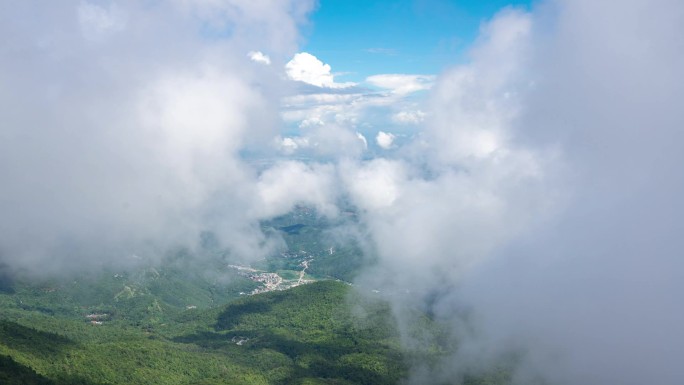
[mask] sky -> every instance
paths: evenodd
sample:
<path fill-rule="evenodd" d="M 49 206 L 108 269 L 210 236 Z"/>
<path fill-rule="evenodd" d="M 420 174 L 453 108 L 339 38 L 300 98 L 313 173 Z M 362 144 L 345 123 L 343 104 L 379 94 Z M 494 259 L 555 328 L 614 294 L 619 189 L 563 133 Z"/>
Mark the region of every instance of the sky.
<path fill-rule="evenodd" d="M 531 0 L 508 1 L 504 0 L 486 1 L 427 0 L 369 1 L 322 0 L 305 28 L 303 50 L 312 53 L 325 62 L 331 64 L 342 81 L 361 81 L 371 75 L 386 73 L 419 74 L 438 74 L 446 68 L 462 61 L 467 48 L 477 36 L 480 25 L 501 9 L 507 6 L 530 8 Z"/>
<path fill-rule="evenodd" d="M 469 48 L 477 40 L 481 30 L 488 20 L 503 9 L 527 10 L 533 5 L 530 1 L 457 1 L 423 0 L 349 2 L 349 1 L 319 1 L 307 23 L 303 27 L 301 52 L 287 64 L 289 77 L 317 87 L 305 91 L 306 95 L 297 95 L 285 100 L 283 116 L 287 126 L 285 152 L 290 153 L 307 146 L 307 132 L 318 126 L 333 123 L 353 126 L 363 141 L 369 156 L 395 148 L 393 144 L 407 141 L 418 132 L 417 127 L 426 117 L 423 104 L 436 76 L 449 68 L 468 60 Z"/>
<path fill-rule="evenodd" d="M 284 245 L 277 235 L 262 233 L 259 223 L 305 204 L 334 219 L 351 205 L 358 213 L 359 224 L 347 223 L 338 233 L 357 239 L 373 262 L 354 283 L 361 287 L 374 287 L 390 302 L 406 347 L 424 348 L 434 336 L 413 333 L 410 327 L 415 308 L 426 310 L 447 327 L 446 337 L 460 348 L 438 363 L 414 363 L 409 384 L 450 382 L 492 367 L 513 354 L 518 359 L 513 384 L 683 384 L 680 359 L 684 354 L 683 258 L 684 134 L 684 77 L 684 4 L 678 0 L 549 0 L 517 7 L 478 8 L 471 3 L 415 2 L 382 12 L 373 2 L 364 14 L 303 0 L 176 0 L 160 2 L 74 0 L 57 3 L 29 0 L 0 3 L 0 262 L 4 269 L 28 276 L 74 275 L 89 270 L 157 262 L 180 246 L 199 253 L 202 235 L 212 231 L 231 263 L 248 263 L 275 252 Z M 365 37 L 346 29 L 358 24 L 368 29 Z M 381 40 L 385 31 L 400 31 Z M 333 20 L 325 12 L 344 15 Z"/>

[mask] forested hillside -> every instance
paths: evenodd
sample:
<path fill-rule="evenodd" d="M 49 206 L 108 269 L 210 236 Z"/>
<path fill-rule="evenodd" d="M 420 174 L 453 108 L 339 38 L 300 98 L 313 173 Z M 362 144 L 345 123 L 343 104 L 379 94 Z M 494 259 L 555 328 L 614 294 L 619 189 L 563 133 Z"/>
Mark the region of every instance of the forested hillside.
<path fill-rule="evenodd" d="M 290 290 L 245 297 L 221 308 L 205 310 L 189 309 L 169 318 L 153 327 L 140 327 L 122 320 L 113 320 L 97 324 L 64 316 L 57 316 L 15 308 L 2 313 L 4 319 L 0 325 L 0 351 L 3 377 L 31 383 L 146 384 L 228 383 L 232 384 L 345 383 L 374 384 L 395 383 L 406 374 L 406 367 L 386 305 L 349 295 L 349 285 L 332 281 L 326 281 L 298 287 Z M 367 310 L 365 317 L 352 316 L 350 306 Z"/>
<path fill-rule="evenodd" d="M 0 274 L 0 384 L 206 384 L 398 384 L 407 379 L 417 366 L 427 370 L 454 349 L 453 340 L 442 334 L 445 328 L 420 309 L 414 309 L 409 323 L 401 333 L 388 302 L 375 290 L 353 286 L 336 278 L 353 278 L 362 263 L 361 252 L 354 242 L 342 246 L 329 231 L 334 226 L 304 207 L 262 224 L 263 230 L 279 232 L 288 248 L 252 265 L 229 264 L 224 251 L 212 245 L 211 234 L 207 235 L 202 255 L 191 255 L 185 249 L 172 253 L 158 263 L 125 270 L 104 269 L 89 274 L 57 276 L 42 279 Z M 494 369 L 484 376 L 462 378 L 465 384 L 505 384 L 511 378 L 508 370 Z M 409 348 L 402 341 L 402 333 L 430 337 L 422 340 L 421 349 Z"/>

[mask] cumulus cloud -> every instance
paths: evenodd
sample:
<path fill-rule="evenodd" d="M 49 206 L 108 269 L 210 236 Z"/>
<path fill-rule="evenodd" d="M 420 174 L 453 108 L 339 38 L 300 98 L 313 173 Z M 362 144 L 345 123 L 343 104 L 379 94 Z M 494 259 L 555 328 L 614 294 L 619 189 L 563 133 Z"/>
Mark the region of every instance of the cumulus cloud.
<path fill-rule="evenodd" d="M 425 102 L 424 98 L 414 99 L 407 95 L 379 92 L 359 87 L 351 87 L 344 93 L 339 93 L 334 89 L 335 93 L 327 93 L 328 89 L 320 89 L 321 93 L 301 93 L 288 96 L 283 99 L 282 117 L 289 124 L 304 128 L 316 125 L 336 124 L 346 126 L 354 130 L 364 129 L 368 131 L 375 126 L 387 129 L 394 128 L 405 131 L 422 123 L 425 119 L 426 113 L 422 111 Z"/>
<path fill-rule="evenodd" d="M 298 151 L 297 150 L 309 147 L 309 142 L 308 138 L 302 137 L 286 137 L 282 138 L 278 138 L 277 146 L 282 153 L 286 155 L 291 155 Z"/>
<path fill-rule="evenodd" d="M 358 158 L 367 148 L 367 142 L 365 137 L 359 133 L 352 130 L 345 126 L 333 124 L 310 124 L 312 125 L 302 126 L 302 135 L 282 138 L 277 145 L 282 154 L 288 155 L 309 156 L 317 160 L 326 159 Z"/>
<path fill-rule="evenodd" d="M 248 56 L 252 61 L 263 64 L 267 65 L 271 65 L 271 60 L 269 56 L 259 51 L 249 51 Z"/>
<path fill-rule="evenodd" d="M 359 85 L 351 83 L 340 84 L 333 81 L 331 77 L 321 78 L 317 75 L 308 80 L 304 80 L 304 75 L 289 75 L 294 79 L 298 79 L 317 86 L 313 89 L 308 89 L 285 98 L 283 117 L 288 122 L 295 122 L 302 126 L 331 123 L 354 126 L 360 123 L 370 126 L 376 124 L 385 126 L 389 124 L 400 126 L 414 126 L 419 124 L 425 119 L 425 114 L 422 110 L 424 99 L 411 97 L 415 92 L 430 89 L 434 80 L 434 76 L 420 75 L 377 75 L 368 78 L 365 84 Z M 320 72 L 329 77 L 330 67 L 326 64 Z M 323 64 L 319 62 L 314 66 L 320 69 Z M 379 91 L 373 87 L 383 89 Z"/>
<path fill-rule="evenodd" d="M 335 124 L 346 124 L 351 126 L 355 126 L 364 109 L 363 102 L 364 96 L 358 93 L 352 94 L 332 94 L 323 93 L 319 94 L 301 94 L 286 97 L 283 101 L 283 105 L 282 116 L 285 121 L 291 124 L 296 124 L 301 128 L 305 128 L 318 125 L 324 125 L 328 123 Z"/>
<path fill-rule="evenodd" d="M 400 124 L 411 125 L 415 125 L 419 124 L 423 122 L 425 118 L 425 113 L 419 109 L 415 111 L 401 111 L 393 115 L 392 115 L 391 119 L 395 122 Z"/>
<path fill-rule="evenodd" d="M 293 80 L 299 81 L 319 87 L 330 88 L 344 88 L 356 85 L 350 82 L 344 83 L 338 83 L 334 81 L 334 76 L 331 72 L 331 68 L 329 64 L 325 64 L 313 55 L 306 52 L 301 52 L 296 54 L 285 66 L 286 72 L 289 78 Z"/>
<path fill-rule="evenodd" d="M 395 135 L 391 133 L 387 133 L 382 131 L 379 131 L 376 137 L 376 142 L 381 148 L 386 150 L 391 148 L 393 145 L 395 137 Z"/>

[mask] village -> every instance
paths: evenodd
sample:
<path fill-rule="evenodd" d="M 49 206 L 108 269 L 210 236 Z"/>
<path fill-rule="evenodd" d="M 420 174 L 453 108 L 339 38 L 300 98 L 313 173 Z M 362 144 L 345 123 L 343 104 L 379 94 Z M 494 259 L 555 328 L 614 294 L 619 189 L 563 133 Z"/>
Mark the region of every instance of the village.
<path fill-rule="evenodd" d="M 104 321 L 108 319 L 109 319 L 109 314 L 105 313 L 92 313 L 85 316 L 86 320 L 92 325 L 103 325 Z"/>
<path fill-rule="evenodd" d="M 276 273 L 258 270 L 247 266 L 233 265 L 228 265 L 228 267 L 237 271 L 238 275 L 248 278 L 253 281 L 262 284 L 249 293 L 241 292 L 240 295 L 253 295 L 272 291 L 285 290 L 301 285 L 315 282 L 315 279 L 305 279 L 305 275 L 310 263 L 314 259 L 310 256 L 308 259 L 304 259 L 299 265 L 302 269 L 299 273 L 297 279 L 285 279 Z"/>

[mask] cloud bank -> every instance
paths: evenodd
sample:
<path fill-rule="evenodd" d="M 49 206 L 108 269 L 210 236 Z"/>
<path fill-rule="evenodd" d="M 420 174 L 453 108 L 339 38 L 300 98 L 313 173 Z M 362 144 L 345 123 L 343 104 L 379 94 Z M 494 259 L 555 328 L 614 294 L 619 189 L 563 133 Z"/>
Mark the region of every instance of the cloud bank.
<path fill-rule="evenodd" d="M 684 64 L 684 49 L 681 38 L 684 7 L 675 1 L 643 2 L 556 1 L 538 5 L 531 13 L 506 9 L 482 27 L 480 39 L 471 50 L 469 63 L 447 71 L 435 81 L 424 129 L 404 159 L 372 160 L 351 171 L 350 190 L 374 239 L 381 263 L 364 284 L 387 291 L 399 320 L 407 325 L 411 307 L 420 307 L 449 325 L 458 351 L 437 366 L 415 367 L 413 383 L 457 382 L 517 354 L 514 383 L 677 384 L 684 380 L 676 360 L 684 350 L 684 335 L 679 328 L 684 316 L 678 293 L 684 289 L 681 232 L 684 227 L 681 200 L 684 184 L 681 169 L 684 114 L 679 106 L 684 86 L 678 71 Z M 410 347 L 425 343 L 406 328 L 405 340 Z"/>
<path fill-rule="evenodd" d="M 13 38 L 1 40 L 0 99 L 4 106 L 0 112 L 0 177 L 3 187 L 0 196 L 0 258 L 14 269 L 49 272 L 114 263 L 124 263 L 134 255 L 154 259 L 176 245 L 194 245 L 202 231 L 213 231 L 235 255 L 248 259 L 267 253 L 272 243 L 258 230 L 257 221 L 263 213 L 274 214 L 270 208 L 250 209 L 270 204 L 260 199 L 258 173 L 244 162 L 238 152 L 267 141 L 277 134 L 279 96 L 283 87 L 279 73 L 251 62 L 245 54 L 255 47 L 270 52 L 274 61 L 281 63 L 295 51 L 299 28 L 313 2 L 227 1 L 174 1 L 161 3 L 72 1 L 53 5 L 30 1 L 0 5 L 0 34 Z"/>

